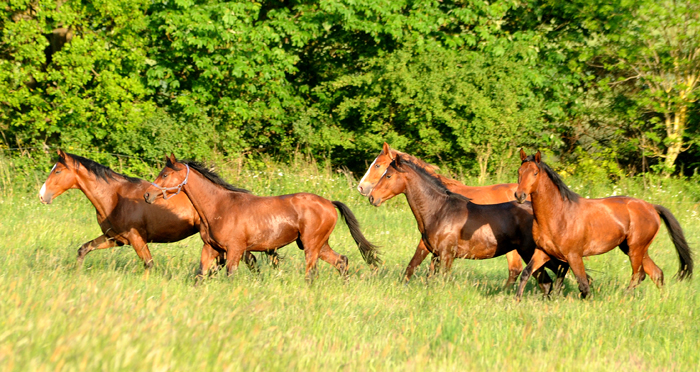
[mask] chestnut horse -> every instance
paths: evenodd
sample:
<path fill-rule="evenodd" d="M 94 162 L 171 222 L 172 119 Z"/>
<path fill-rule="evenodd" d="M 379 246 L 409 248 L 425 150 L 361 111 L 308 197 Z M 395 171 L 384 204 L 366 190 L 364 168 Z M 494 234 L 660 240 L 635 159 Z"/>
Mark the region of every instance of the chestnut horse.
<path fill-rule="evenodd" d="M 520 153 L 522 164 L 519 170 L 519 183 L 515 195 L 519 202 L 524 202 L 527 195 L 531 196 L 534 215 L 533 236 L 538 248 L 522 274 L 516 298 L 520 299 L 526 282 L 531 273 L 553 258 L 568 262 L 577 279 L 582 298 L 588 297 L 589 285 L 582 258 L 605 253 L 619 246 L 622 251 L 629 256 L 633 272 L 628 291 L 633 290 L 648 274 L 658 287 L 663 286 L 663 272 L 648 255 L 648 248 L 658 233 L 661 218 L 668 229 L 680 260 L 680 270 L 677 275 L 680 280 L 691 277 L 693 269 L 692 255 L 679 223 L 667 208 L 638 199 L 624 196 L 616 196 L 600 199 L 590 199 L 582 198 L 567 187 L 556 173 L 543 162 L 539 151 L 533 156 L 528 156 L 521 148 Z"/>
<path fill-rule="evenodd" d="M 369 194 L 369 200 L 372 205 L 379 206 L 382 202 L 402 193 L 406 196 L 409 205 L 415 217 L 424 242 L 428 251 L 440 257 L 444 269 L 449 270 L 455 258 L 484 259 L 496 257 L 515 250 L 528 261 L 536 248 L 532 236 L 532 211 L 529 203 L 522 205 L 515 202 L 485 205 L 472 203 L 463 195 L 452 192 L 436 177 L 430 174 L 421 166 L 398 155 Z M 540 275 L 536 274 L 546 295 L 550 289 L 551 278 L 542 270 Z M 557 273 L 558 279 L 555 290 L 561 285 L 563 276 L 568 268 L 564 263 L 561 268 L 559 264 L 549 266 Z"/>
<path fill-rule="evenodd" d="M 58 161 L 53 167 L 39 194 L 42 203 L 49 204 L 57 197 L 69 189 L 79 189 L 86 195 L 96 209 L 97 219 L 103 234 L 81 246 L 78 251 L 78 261 L 82 262 L 85 256 L 93 250 L 111 248 L 116 246 L 131 245 L 148 270 L 154 263 L 147 242 L 164 243 L 179 241 L 198 232 L 200 219 L 187 197 L 180 195 L 151 205 L 144 202 L 143 194 L 150 185 L 147 181 L 119 174 L 104 166 L 89 159 L 58 150 Z M 255 257 L 251 255 L 245 259 L 252 271 L 254 269 Z M 223 257 L 219 264 L 224 262 Z"/>
<path fill-rule="evenodd" d="M 296 241 L 298 247 L 305 251 L 306 267 L 306 280 L 312 282 L 316 263 L 319 257 L 339 270 L 342 276 L 347 274 L 348 258 L 332 250 L 328 241 L 338 218 L 335 208 L 339 210 L 346 222 L 353 238 L 366 262 L 373 266 L 380 262 L 376 248 L 361 233 L 358 222 L 349 208 L 341 202 L 328 200 L 317 195 L 306 193 L 267 197 L 252 195 L 249 191 L 232 186 L 221 179 L 217 174 L 198 163 L 188 161 L 179 163 L 172 153 L 164 168 L 143 196 L 148 203 L 154 203 L 159 196 L 172 197 L 182 191 L 190 199 L 201 219 L 200 234 L 205 244 L 201 257 L 200 276 L 205 274 L 211 266 L 212 260 L 224 254 L 227 258 L 227 270 L 230 276 L 236 269 L 243 254 L 249 251 L 272 251 Z"/>
<path fill-rule="evenodd" d="M 435 172 L 436 168 L 411 155 L 393 149 L 385 142 L 382 149 L 358 184 L 358 192 L 367 197 L 395 158 L 401 155 L 405 160 L 409 160 L 420 166 L 430 174 L 437 177 L 451 192 L 463 195 L 476 204 L 496 204 L 514 200 L 514 191 L 518 184 L 502 184 L 477 187 L 467 186 L 455 180 L 440 175 Z M 425 242 L 421 239 L 411 260 L 406 268 L 404 277 L 406 281 L 410 280 L 416 269 L 424 260 L 429 252 L 425 245 Z M 518 276 L 522 270 L 522 261 L 517 251 L 513 250 L 506 254 L 509 271 L 509 275 L 506 282 L 507 286 L 515 283 Z M 435 256 L 431 265 L 431 273 L 433 267 L 439 260 L 439 256 Z"/>

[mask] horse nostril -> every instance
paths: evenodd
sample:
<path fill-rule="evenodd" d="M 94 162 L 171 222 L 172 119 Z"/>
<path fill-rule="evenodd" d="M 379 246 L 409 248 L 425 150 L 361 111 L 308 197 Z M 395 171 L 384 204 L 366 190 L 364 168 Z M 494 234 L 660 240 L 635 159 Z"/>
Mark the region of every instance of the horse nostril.
<path fill-rule="evenodd" d="M 360 186 L 358 186 L 358 190 L 362 193 L 363 192 L 363 188 L 360 184 Z"/>
<path fill-rule="evenodd" d="M 368 198 L 369 201 L 372 205 L 374 201 L 374 197 L 370 195 Z"/>

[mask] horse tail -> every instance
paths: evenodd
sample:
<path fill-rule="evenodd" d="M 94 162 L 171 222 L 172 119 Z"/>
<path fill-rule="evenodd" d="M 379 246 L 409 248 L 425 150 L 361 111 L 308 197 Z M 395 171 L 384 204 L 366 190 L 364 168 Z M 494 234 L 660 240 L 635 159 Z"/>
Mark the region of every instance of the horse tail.
<path fill-rule="evenodd" d="M 668 230 L 679 257 L 680 265 L 679 271 L 677 274 L 678 279 L 681 280 L 692 277 L 693 267 L 693 259 L 691 251 L 686 241 L 681 227 L 679 223 L 673 215 L 670 210 L 660 205 L 653 205 L 664 222 Z"/>
<path fill-rule="evenodd" d="M 337 201 L 332 202 L 339 211 L 346 223 L 354 240 L 358 245 L 359 249 L 364 260 L 370 265 L 375 266 L 381 263 L 379 256 L 378 247 L 368 241 L 361 232 L 359 223 L 351 210 L 344 203 Z"/>

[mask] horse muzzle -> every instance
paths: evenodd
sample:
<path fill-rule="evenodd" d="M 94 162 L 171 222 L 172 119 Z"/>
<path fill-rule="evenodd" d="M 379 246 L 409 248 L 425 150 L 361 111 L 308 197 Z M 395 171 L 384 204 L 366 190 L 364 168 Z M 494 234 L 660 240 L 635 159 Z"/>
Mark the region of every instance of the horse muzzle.
<path fill-rule="evenodd" d="M 377 207 L 381 204 L 382 200 L 381 198 L 374 198 L 374 197 L 370 195 L 368 198 L 369 202 L 374 206 Z"/>
<path fill-rule="evenodd" d="M 45 200 L 45 196 L 43 195 L 39 195 L 39 196 L 41 203 L 48 205 L 52 203 L 53 198 L 52 195 L 47 195 L 47 200 Z"/>
<path fill-rule="evenodd" d="M 44 184 L 39 192 L 39 196 L 40 200 L 43 204 L 52 204 L 53 194 L 52 192 L 47 192 L 46 188 L 46 184 Z"/>
<path fill-rule="evenodd" d="M 144 198 L 147 204 L 153 204 L 158 196 L 160 194 L 156 193 L 155 193 L 148 192 L 144 193 Z"/>
<path fill-rule="evenodd" d="M 363 185 L 363 183 L 360 183 L 357 188 L 361 195 L 366 196 L 368 195 L 371 190 L 371 189 L 367 184 Z"/>
<path fill-rule="evenodd" d="M 526 200 L 527 198 L 527 194 L 523 192 L 518 193 L 517 190 L 514 194 L 516 200 L 519 204 L 523 204 Z"/>

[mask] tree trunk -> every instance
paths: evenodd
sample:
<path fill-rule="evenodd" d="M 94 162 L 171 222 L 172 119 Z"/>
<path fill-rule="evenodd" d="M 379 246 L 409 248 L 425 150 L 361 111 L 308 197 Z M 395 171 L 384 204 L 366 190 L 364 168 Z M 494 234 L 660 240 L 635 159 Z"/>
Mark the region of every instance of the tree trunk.
<path fill-rule="evenodd" d="M 479 151 L 478 152 L 479 148 L 477 148 L 478 153 L 477 154 L 477 161 L 479 165 L 480 170 L 480 174 L 478 179 L 479 185 L 483 185 L 488 175 L 488 163 L 492 150 L 491 144 L 487 143 L 486 147 L 486 151 Z"/>
<path fill-rule="evenodd" d="M 666 114 L 665 123 L 666 128 L 668 145 L 665 156 L 664 167 L 664 175 L 667 179 L 672 174 L 675 169 L 675 162 L 683 147 L 683 140 L 684 132 L 687 122 L 687 105 L 681 105 L 675 114 Z"/>

